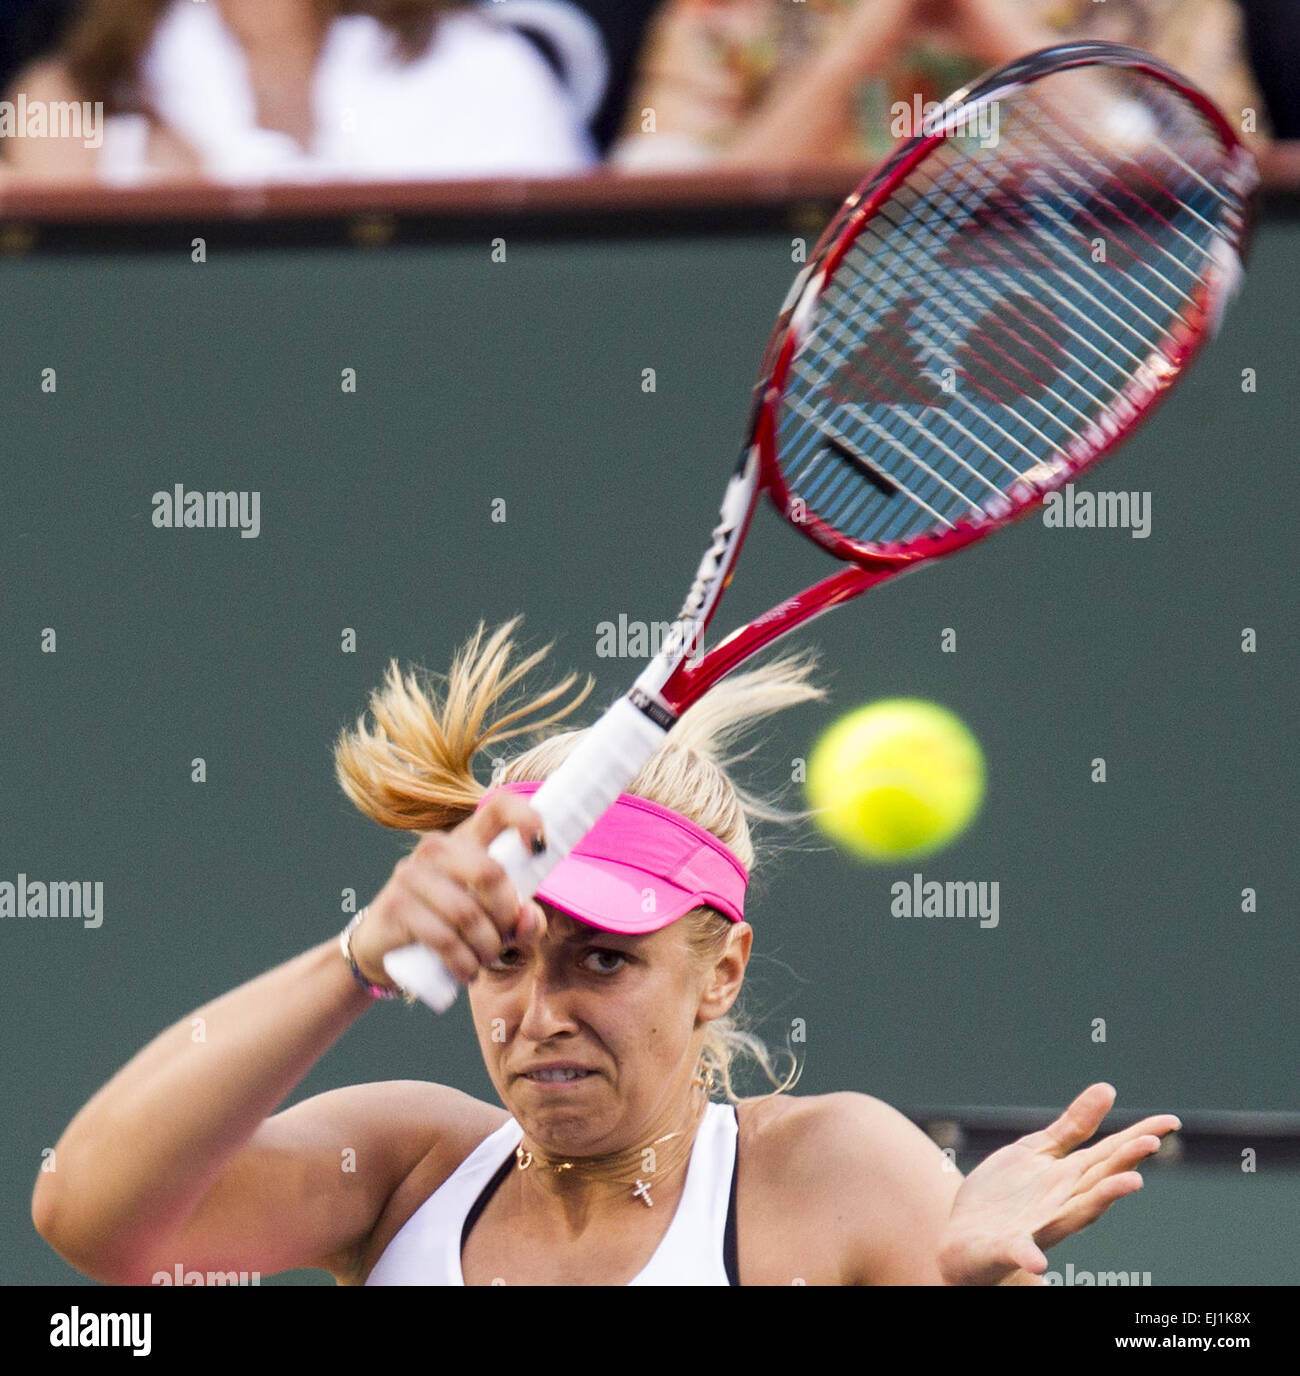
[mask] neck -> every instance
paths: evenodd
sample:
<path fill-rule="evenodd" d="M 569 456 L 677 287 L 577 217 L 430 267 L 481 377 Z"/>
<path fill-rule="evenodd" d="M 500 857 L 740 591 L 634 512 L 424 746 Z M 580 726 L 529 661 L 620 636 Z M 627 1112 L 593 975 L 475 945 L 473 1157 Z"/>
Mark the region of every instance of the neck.
<path fill-rule="evenodd" d="M 685 1099 L 675 1098 L 673 1106 L 640 1134 L 638 1142 L 613 1152 L 589 1156 L 556 1156 L 532 1141 L 525 1132 L 516 1155 L 520 1185 L 530 1194 L 538 1192 L 561 1207 L 571 1230 L 581 1231 L 594 1212 L 625 1212 L 634 1207 L 647 1212 L 670 1202 L 683 1181 L 698 1129 L 709 1102 L 703 1087 L 692 1084 Z"/>

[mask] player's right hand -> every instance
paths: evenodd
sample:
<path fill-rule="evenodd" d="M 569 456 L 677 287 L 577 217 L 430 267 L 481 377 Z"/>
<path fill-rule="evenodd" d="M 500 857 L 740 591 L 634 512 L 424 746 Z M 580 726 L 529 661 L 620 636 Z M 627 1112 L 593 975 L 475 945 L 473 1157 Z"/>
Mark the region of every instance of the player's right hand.
<path fill-rule="evenodd" d="M 431 948 L 460 983 L 471 983 L 483 966 L 496 960 L 504 946 L 539 941 L 547 925 L 539 904 L 521 900 L 505 869 L 489 855 L 488 848 L 498 834 L 514 826 L 528 845 L 543 834 L 542 817 L 522 797 L 501 789 L 467 820 L 450 831 L 425 835 L 411 853 L 399 860 L 386 884 L 369 905 L 351 937 L 351 952 L 364 977 L 377 985 L 393 987 L 382 961 L 387 951 L 419 943 Z"/>

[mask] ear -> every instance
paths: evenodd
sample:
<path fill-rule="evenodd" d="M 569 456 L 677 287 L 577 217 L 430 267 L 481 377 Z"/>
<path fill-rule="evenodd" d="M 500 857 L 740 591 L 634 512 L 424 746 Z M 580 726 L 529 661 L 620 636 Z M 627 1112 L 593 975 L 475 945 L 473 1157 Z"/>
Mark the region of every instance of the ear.
<path fill-rule="evenodd" d="M 700 1021 L 708 1022 L 725 1015 L 733 1005 L 741 989 L 752 944 L 752 928 L 746 923 L 742 922 L 732 925 L 726 944 L 716 961 L 706 974 L 698 1014 Z"/>

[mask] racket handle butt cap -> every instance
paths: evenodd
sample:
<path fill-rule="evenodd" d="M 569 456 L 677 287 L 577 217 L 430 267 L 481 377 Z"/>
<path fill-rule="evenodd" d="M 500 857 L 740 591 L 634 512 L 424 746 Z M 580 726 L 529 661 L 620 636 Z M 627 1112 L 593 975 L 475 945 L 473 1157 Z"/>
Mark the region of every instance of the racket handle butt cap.
<path fill-rule="evenodd" d="M 383 958 L 384 967 L 391 980 L 403 990 L 416 996 L 436 1013 L 443 1013 L 451 1007 L 457 997 L 459 985 L 436 954 L 428 948 L 417 944 L 389 951 Z"/>

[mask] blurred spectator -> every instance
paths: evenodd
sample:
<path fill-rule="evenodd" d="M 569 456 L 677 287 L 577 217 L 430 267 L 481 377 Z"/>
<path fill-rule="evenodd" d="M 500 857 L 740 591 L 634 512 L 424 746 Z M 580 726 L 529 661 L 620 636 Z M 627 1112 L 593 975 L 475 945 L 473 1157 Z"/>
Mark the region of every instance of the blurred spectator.
<path fill-rule="evenodd" d="M 604 97 L 605 57 L 599 30 L 583 12 L 564 0 L 516 0 L 478 6 L 447 0 L 87 0 L 57 53 L 23 72 L 5 95 L 26 114 L 62 102 L 86 102 L 86 125 L 102 101 L 102 129 L 57 137 L 42 128 L 7 130 L 0 144 L 11 169 L 30 175 L 130 183 L 158 176 L 196 176 L 231 182 L 430 178 L 573 173 L 592 167 L 598 156 L 586 124 Z M 527 10 L 527 31 L 510 23 L 509 14 Z"/>
<path fill-rule="evenodd" d="M 61 37 L 74 10 L 73 0 L 0 0 L 0 91 L 6 90 L 17 75 L 32 61 L 52 49 Z"/>
<path fill-rule="evenodd" d="M 1243 107 L 1262 115 L 1261 102 L 1243 55 L 1240 15 L 1229 0 L 892 0 L 667 0 L 652 29 L 615 157 L 625 168 L 703 165 L 796 166 L 820 160 L 861 162 L 878 160 L 895 146 L 890 108 L 897 102 L 938 101 L 991 67 L 1067 38 L 1097 37 L 1141 46 L 1172 63 L 1208 91 L 1240 126 Z"/>
<path fill-rule="evenodd" d="M 1300 139 L 1300 5 L 1294 0 L 1239 0 L 1246 17 L 1246 36 L 1251 63 L 1265 100 L 1270 122 L 1277 137 L 1286 140 Z"/>
<path fill-rule="evenodd" d="M 602 156 L 609 152 L 619 133 L 627 106 L 641 51 L 652 19 L 662 5 L 662 0 L 573 0 L 599 27 L 607 51 L 609 76 L 605 95 L 590 123 L 592 136 Z"/>

